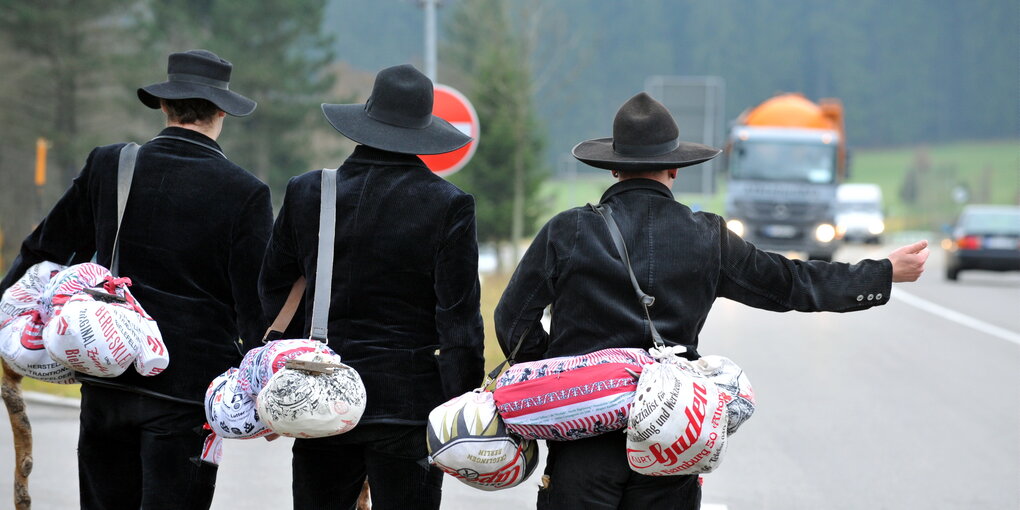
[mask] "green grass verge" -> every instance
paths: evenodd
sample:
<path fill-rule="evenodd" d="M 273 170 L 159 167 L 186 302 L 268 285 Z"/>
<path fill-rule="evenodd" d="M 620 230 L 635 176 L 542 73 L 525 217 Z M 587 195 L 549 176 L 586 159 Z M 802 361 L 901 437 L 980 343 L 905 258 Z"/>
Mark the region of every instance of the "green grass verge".
<path fill-rule="evenodd" d="M 25 377 L 21 383 L 23 391 L 30 391 L 44 393 L 58 396 L 74 398 L 80 398 L 80 384 L 52 384 Z M 0 375 L 4 370 L 0 367 Z"/>

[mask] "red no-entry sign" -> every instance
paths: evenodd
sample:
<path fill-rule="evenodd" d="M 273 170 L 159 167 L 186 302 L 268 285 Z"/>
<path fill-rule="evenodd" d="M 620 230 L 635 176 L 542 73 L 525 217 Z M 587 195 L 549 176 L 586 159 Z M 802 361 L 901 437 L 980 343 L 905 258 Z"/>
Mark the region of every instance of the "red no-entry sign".
<path fill-rule="evenodd" d="M 433 114 L 449 122 L 462 132 L 473 138 L 467 145 L 455 151 L 443 154 L 429 155 L 421 155 L 420 157 L 430 169 L 438 175 L 444 176 L 454 173 L 466 165 L 475 152 L 479 139 L 479 122 L 478 117 L 473 107 L 466 97 L 458 91 L 445 85 L 434 84 L 434 101 Z"/>

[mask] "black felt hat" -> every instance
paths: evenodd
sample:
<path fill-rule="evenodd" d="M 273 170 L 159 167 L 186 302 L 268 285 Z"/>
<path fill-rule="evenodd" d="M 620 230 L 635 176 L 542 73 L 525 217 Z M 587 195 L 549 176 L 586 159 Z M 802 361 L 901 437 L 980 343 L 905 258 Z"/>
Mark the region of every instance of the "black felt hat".
<path fill-rule="evenodd" d="M 613 126 L 613 137 L 588 140 L 578 144 L 571 150 L 575 158 L 587 164 L 598 168 L 622 171 L 661 170 L 690 166 L 707 161 L 717 156 L 722 151 L 709 146 L 680 140 L 677 126 L 670 112 L 660 103 L 643 91 L 625 102 L 617 112 Z"/>
<path fill-rule="evenodd" d="M 228 89 L 232 67 L 231 63 L 206 50 L 191 50 L 183 53 L 174 53 L 169 56 L 167 69 L 168 73 L 167 81 L 139 88 L 137 92 L 139 99 L 147 106 L 154 109 L 160 109 L 160 99 L 188 99 L 197 98 L 206 99 L 228 114 L 235 116 L 247 116 L 255 110 L 256 102 Z"/>
<path fill-rule="evenodd" d="M 351 140 L 368 146 L 393 152 L 420 155 L 447 153 L 458 149 L 471 141 L 471 137 L 464 134 L 448 122 L 432 114 L 434 90 L 431 80 L 411 65 L 401 65 L 383 69 L 376 77 L 371 96 L 365 104 L 323 104 L 322 109 L 326 118 L 335 129 Z"/>

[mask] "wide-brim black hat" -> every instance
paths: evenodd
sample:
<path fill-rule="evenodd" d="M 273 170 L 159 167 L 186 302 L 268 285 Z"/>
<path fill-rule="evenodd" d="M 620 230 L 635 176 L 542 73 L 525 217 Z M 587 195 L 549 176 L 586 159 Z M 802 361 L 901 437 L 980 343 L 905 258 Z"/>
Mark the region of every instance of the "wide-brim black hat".
<path fill-rule="evenodd" d="M 154 109 L 160 109 L 160 99 L 190 99 L 197 98 L 206 99 L 228 114 L 239 117 L 251 114 L 257 106 L 256 102 L 229 89 L 229 82 L 232 69 L 231 63 L 206 50 L 192 50 L 187 52 L 170 54 L 168 61 L 168 80 L 137 89 L 138 98 L 147 106 Z"/>
<path fill-rule="evenodd" d="M 384 69 L 378 73 L 371 96 L 365 104 L 322 104 L 323 113 L 331 125 L 344 136 L 360 144 L 397 153 L 421 155 L 446 153 L 460 148 L 469 143 L 472 139 L 443 119 L 432 114 L 434 90 L 431 80 L 411 65 L 401 65 Z"/>
<path fill-rule="evenodd" d="M 681 141 L 676 123 L 668 110 L 659 102 L 642 92 L 625 102 L 617 112 L 613 126 L 613 137 L 592 139 L 577 144 L 572 151 L 574 157 L 591 166 L 604 169 L 623 171 L 661 170 L 690 166 L 710 160 L 721 153 L 720 149 L 697 143 Z"/>

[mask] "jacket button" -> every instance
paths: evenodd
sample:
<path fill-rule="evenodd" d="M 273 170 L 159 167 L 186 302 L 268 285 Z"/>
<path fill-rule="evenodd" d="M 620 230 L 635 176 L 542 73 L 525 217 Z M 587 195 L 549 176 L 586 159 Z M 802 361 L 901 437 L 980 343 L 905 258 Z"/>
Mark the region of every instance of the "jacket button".
<path fill-rule="evenodd" d="M 864 297 L 863 295 L 858 295 L 857 297 L 857 301 L 859 302 L 863 301 Z"/>
<path fill-rule="evenodd" d="M 874 300 L 874 294 L 869 294 L 867 297 L 868 300 L 870 301 Z"/>
<path fill-rule="evenodd" d="M 883 294 L 879 293 L 875 296 L 877 300 L 881 300 L 882 299 L 882 295 Z"/>

